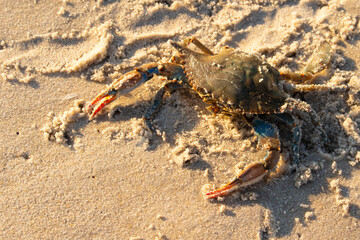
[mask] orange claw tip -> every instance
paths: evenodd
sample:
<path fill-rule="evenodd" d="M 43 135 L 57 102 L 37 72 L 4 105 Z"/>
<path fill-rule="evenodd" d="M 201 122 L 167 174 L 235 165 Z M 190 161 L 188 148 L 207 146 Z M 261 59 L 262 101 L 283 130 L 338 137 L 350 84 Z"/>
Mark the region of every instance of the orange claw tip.
<path fill-rule="evenodd" d="M 231 187 L 229 187 L 225 189 L 223 188 L 217 189 L 217 190 L 206 193 L 204 197 L 206 199 L 212 199 L 226 195 L 233 191 L 235 189 L 231 189 Z"/>
<path fill-rule="evenodd" d="M 86 112 L 90 114 L 90 112 L 91 114 L 94 107 L 94 105 L 95 105 L 97 101 L 93 100 L 95 101 L 93 101 L 86 106 Z"/>
<path fill-rule="evenodd" d="M 228 194 L 238 189 L 241 185 L 240 179 L 236 178 L 230 182 L 222 187 L 213 191 L 206 193 L 204 197 L 206 199 L 212 199 L 214 198 L 223 196 Z"/>
<path fill-rule="evenodd" d="M 87 113 L 92 113 L 93 110 L 96 104 L 101 100 L 102 100 L 103 96 L 101 95 L 98 96 L 91 101 L 92 102 L 88 104 L 86 108 Z"/>
<path fill-rule="evenodd" d="M 101 98 L 97 98 L 92 101 L 93 102 L 88 105 L 88 110 L 90 113 L 92 109 L 93 110 L 89 118 L 90 120 L 100 111 L 108 104 L 113 101 L 117 97 L 114 95 L 108 95 Z M 94 107 L 95 103 L 97 105 Z"/>

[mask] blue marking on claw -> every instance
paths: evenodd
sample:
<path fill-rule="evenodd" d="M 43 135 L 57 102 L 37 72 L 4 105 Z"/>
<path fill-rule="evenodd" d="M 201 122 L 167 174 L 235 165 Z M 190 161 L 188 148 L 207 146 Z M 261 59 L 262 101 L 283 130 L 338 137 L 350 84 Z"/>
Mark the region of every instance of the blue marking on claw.
<path fill-rule="evenodd" d="M 154 74 L 159 74 L 159 70 L 158 67 L 153 67 L 155 68 L 151 68 L 147 70 L 149 72 L 147 73 Z"/>
<path fill-rule="evenodd" d="M 115 95 L 119 92 L 117 90 L 113 89 L 112 89 L 105 94 L 110 95 Z"/>
<path fill-rule="evenodd" d="M 140 73 L 142 74 L 142 78 L 140 82 L 139 80 L 139 83 L 142 83 L 147 81 L 151 79 L 151 78 L 148 77 L 148 74 L 144 73 Z"/>
<path fill-rule="evenodd" d="M 141 83 L 141 84 L 150 80 L 153 76 L 151 75 L 156 74 L 158 75 L 159 73 L 159 71 L 158 67 L 152 67 L 154 68 L 150 68 L 146 70 L 147 72 L 148 73 L 143 72 L 141 73 L 142 77 L 141 81 L 138 82 Z"/>
<path fill-rule="evenodd" d="M 256 119 L 251 123 L 253 124 L 252 126 L 255 131 L 257 136 L 264 138 L 271 137 L 277 137 L 277 133 L 273 126 L 269 123 L 260 119 Z"/>

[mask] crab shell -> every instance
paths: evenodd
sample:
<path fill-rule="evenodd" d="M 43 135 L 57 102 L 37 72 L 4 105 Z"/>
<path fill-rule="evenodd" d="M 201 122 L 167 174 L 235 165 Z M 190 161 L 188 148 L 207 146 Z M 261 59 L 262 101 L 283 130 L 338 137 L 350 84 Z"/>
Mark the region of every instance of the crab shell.
<path fill-rule="evenodd" d="M 280 73 L 275 68 L 253 55 L 232 49 L 223 49 L 219 54 L 213 55 L 208 55 L 196 52 L 186 48 L 182 48 L 178 50 L 183 53 L 184 65 L 188 78 L 189 83 L 199 94 L 203 98 L 205 102 L 212 103 L 228 112 L 241 114 L 245 113 L 260 114 L 281 112 L 280 107 L 284 104 L 287 97 L 286 93 L 279 86 Z"/>

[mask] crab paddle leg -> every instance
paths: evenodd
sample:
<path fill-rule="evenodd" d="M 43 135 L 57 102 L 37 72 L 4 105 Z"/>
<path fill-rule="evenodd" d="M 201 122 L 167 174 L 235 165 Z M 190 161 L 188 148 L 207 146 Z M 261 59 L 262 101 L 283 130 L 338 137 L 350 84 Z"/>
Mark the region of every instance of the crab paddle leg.
<path fill-rule="evenodd" d="M 282 72 L 280 73 L 282 77 L 296 83 L 302 83 L 307 82 L 313 79 L 316 74 L 320 74 L 324 69 L 326 73 L 326 67 L 329 65 L 331 57 L 331 47 L 329 43 L 325 42 L 318 47 L 318 48 L 315 54 L 312 55 L 307 64 L 304 68 L 302 72 L 298 73 L 299 72 L 288 72 L 290 71 Z"/>
<path fill-rule="evenodd" d="M 280 144 L 278 132 L 271 124 L 256 117 L 251 123 L 254 130 L 258 138 L 259 144 L 263 146 L 267 150 L 267 154 L 263 160 L 257 163 L 252 164 L 248 166 L 237 176 L 231 181 L 225 185 L 214 191 L 205 194 L 205 199 L 210 199 L 225 195 L 226 195 L 241 187 L 244 187 L 255 183 L 261 180 L 271 169 L 275 167 L 279 159 L 280 148 Z"/>

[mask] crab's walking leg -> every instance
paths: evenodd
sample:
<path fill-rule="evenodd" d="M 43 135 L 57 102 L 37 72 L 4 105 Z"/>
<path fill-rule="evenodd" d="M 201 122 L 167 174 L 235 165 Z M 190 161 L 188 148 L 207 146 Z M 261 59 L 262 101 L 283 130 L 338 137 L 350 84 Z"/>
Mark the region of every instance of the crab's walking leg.
<path fill-rule="evenodd" d="M 287 101 L 287 107 L 286 111 L 292 111 L 293 109 L 297 109 L 308 113 L 310 117 L 311 121 L 315 128 L 319 130 L 321 134 L 321 135 L 325 142 L 327 141 L 327 135 L 324 130 L 321 124 L 320 118 L 319 117 L 315 110 L 307 103 L 298 99 L 293 98 L 289 98 L 285 101 Z"/>
<path fill-rule="evenodd" d="M 222 187 L 212 192 L 206 193 L 205 198 L 209 199 L 214 198 L 225 195 L 241 187 L 247 186 L 257 182 L 261 180 L 267 173 L 277 165 L 279 158 L 280 150 L 280 146 L 279 135 L 277 130 L 274 126 L 267 122 L 256 117 L 251 123 L 254 130 L 258 138 L 259 144 L 263 146 L 267 150 L 267 154 L 263 160 L 259 162 L 252 164 L 248 166 L 237 176 L 231 181 Z"/>
<path fill-rule="evenodd" d="M 319 130 L 324 141 L 325 142 L 329 141 L 326 133 L 323 128 L 321 123 L 320 118 L 314 109 L 313 110 L 312 106 L 308 112 L 312 122 L 313 126 Z"/>
<path fill-rule="evenodd" d="M 184 54 L 184 53 L 196 56 L 197 55 L 214 55 L 214 53 L 205 46 L 198 40 L 194 37 L 188 37 L 190 38 L 186 38 L 183 42 L 183 44 L 180 44 L 171 40 L 169 40 L 169 44 L 170 44 L 179 51 L 179 52 Z M 193 43 L 196 47 L 200 49 L 202 53 L 197 52 L 192 50 L 186 47 L 191 43 Z"/>
<path fill-rule="evenodd" d="M 288 92 L 292 93 L 301 92 L 320 91 L 345 91 L 347 90 L 347 86 L 345 85 L 331 86 L 333 85 L 327 84 L 296 84 L 288 82 L 285 82 L 283 86 L 287 93 Z"/>
<path fill-rule="evenodd" d="M 88 106 L 88 111 L 90 114 L 90 120 L 105 106 L 120 96 L 128 93 L 147 81 L 153 78 L 154 75 L 160 75 L 165 77 L 169 79 L 174 79 L 177 81 L 186 81 L 187 79 L 185 74 L 181 66 L 175 63 L 150 63 L 141 66 L 123 75 L 118 79 L 114 81 L 111 85 L 97 96 Z"/>
<path fill-rule="evenodd" d="M 154 98 L 153 103 L 147 110 L 144 116 L 146 126 L 152 131 L 150 132 L 156 133 L 156 130 L 152 123 L 152 120 L 158 112 L 159 111 L 162 104 L 163 98 L 166 92 L 172 92 L 176 90 L 185 87 L 177 82 L 167 82 L 163 87 L 159 89 Z"/>
<path fill-rule="evenodd" d="M 195 37 L 189 37 L 185 39 L 184 38 L 183 43 L 186 48 L 190 43 L 192 43 L 197 47 L 204 53 L 208 55 L 213 55 L 215 54 L 204 45 Z"/>
<path fill-rule="evenodd" d="M 299 160 L 299 150 L 301 139 L 301 125 L 299 125 L 292 115 L 287 113 L 282 113 L 278 114 L 273 114 L 269 116 L 283 123 L 287 124 L 292 130 L 292 143 L 291 147 L 292 155 L 292 160 L 294 164 L 297 164 Z"/>

